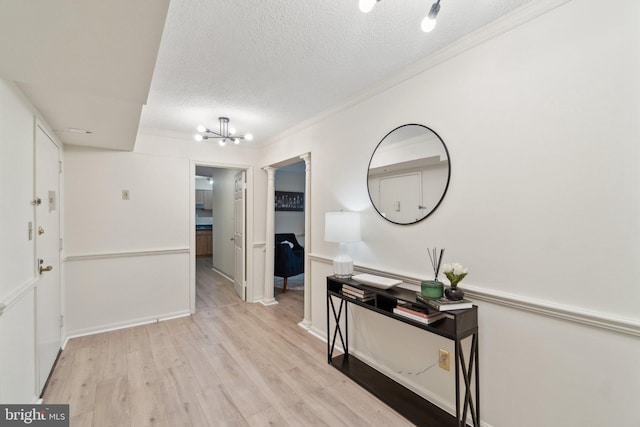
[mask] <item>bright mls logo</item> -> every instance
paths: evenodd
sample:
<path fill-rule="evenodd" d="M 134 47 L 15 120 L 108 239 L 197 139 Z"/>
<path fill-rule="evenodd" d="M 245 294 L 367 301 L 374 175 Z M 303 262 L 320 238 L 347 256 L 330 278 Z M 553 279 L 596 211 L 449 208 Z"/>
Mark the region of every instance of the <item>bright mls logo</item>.
<path fill-rule="evenodd" d="M 69 427 L 69 405 L 57 404 L 55 405 L 0 405 L 0 426 L 28 426 L 51 427 Z"/>

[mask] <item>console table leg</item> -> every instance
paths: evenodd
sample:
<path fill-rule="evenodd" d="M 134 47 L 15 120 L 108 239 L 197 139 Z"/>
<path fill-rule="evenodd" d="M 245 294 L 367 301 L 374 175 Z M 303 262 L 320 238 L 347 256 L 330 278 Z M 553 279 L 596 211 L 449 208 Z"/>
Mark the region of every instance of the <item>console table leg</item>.
<path fill-rule="evenodd" d="M 328 344 L 331 340 L 331 343 L 328 348 L 328 362 L 331 363 L 332 356 L 335 345 L 336 339 L 339 335 L 345 354 L 348 354 L 348 342 L 346 342 L 343 336 L 342 332 L 340 328 L 340 319 L 342 315 L 342 310 L 346 305 L 344 300 L 340 300 L 339 308 L 337 314 L 334 306 L 333 301 L 329 295 L 328 300 L 329 304 L 333 313 L 333 316 L 336 323 L 333 333 L 333 337 L 329 336 L 327 338 Z M 329 331 L 329 316 L 328 316 L 327 323 L 327 327 Z M 348 328 L 348 324 L 345 320 L 345 327 Z M 345 309 L 346 314 L 346 307 Z"/>
<path fill-rule="evenodd" d="M 462 349 L 461 343 L 455 344 L 460 347 L 458 350 L 460 354 L 460 367 L 462 371 L 465 387 L 465 392 L 462 416 L 459 420 L 465 425 L 467 417 L 467 411 L 470 411 L 473 423 L 474 426 L 479 427 L 479 406 L 478 399 L 479 395 L 478 384 L 478 352 L 477 345 L 478 343 L 477 334 L 472 335 L 472 341 L 469 356 L 469 365 L 467 369 L 464 355 Z M 474 372 L 475 367 L 476 380 L 475 385 L 475 406 L 474 403 L 474 396 L 471 387 L 471 382 Z"/>
<path fill-rule="evenodd" d="M 461 345 L 459 340 L 455 340 L 455 387 L 456 409 L 456 419 L 458 423 L 458 427 L 464 427 L 465 425 L 464 421 L 461 421 L 460 412 L 460 384 L 459 377 L 460 365 L 460 361 Z"/>

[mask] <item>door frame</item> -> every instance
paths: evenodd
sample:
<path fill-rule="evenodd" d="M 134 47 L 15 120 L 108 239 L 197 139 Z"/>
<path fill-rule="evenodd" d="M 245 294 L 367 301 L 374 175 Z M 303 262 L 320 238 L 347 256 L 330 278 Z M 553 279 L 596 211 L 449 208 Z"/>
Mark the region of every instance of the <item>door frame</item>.
<path fill-rule="evenodd" d="M 59 296 L 58 303 L 60 316 L 58 354 L 41 386 L 43 372 L 41 372 L 40 360 L 41 356 L 38 349 L 38 319 L 39 309 L 37 305 L 37 295 L 40 284 L 40 276 L 37 263 L 39 253 L 38 242 L 36 235 L 36 229 L 39 224 L 37 206 L 33 205 L 33 235 L 34 243 L 33 254 L 34 276 L 36 280 L 34 287 L 34 317 L 35 371 L 35 390 L 38 397 L 46 389 L 50 376 L 65 341 L 66 331 L 66 326 L 63 320 L 65 315 L 65 300 L 64 260 L 64 251 L 61 244 L 64 234 L 63 226 L 64 206 L 64 191 L 63 170 L 64 148 L 53 132 L 49 131 L 45 124 L 36 118 L 33 129 L 33 200 L 38 196 L 38 153 L 37 133 L 39 129 L 56 148 L 57 152 L 56 159 L 60 168 L 57 177 L 57 207 L 58 215 L 57 222 L 58 240 L 59 240 L 57 264 L 53 265 L 53 274 L 57 275 Z"/>
<path fill-rule="evenodd" d="M 246 232 L 245 243 L 245 259 L 246 265 L 254 265 L 254 255 L 252 250 L 253 234 L 254 213 L 253 198 L 254 185 L 253 166 L 245 164 L 232 164 L 215 162 L 203 160 L 191 160 L 189 171 L 189 202 L 190 222 L 189 245 L 190 249 L 189 258 L 189 280 L 190 294 L 189 301 L 191 314 L 196 313 L 196 269 L 195 265 L 196 261 L 195 234 L 195 180 L 196 166 L 199 166 L 224 169 L 233 169 L 244 170 L 246 174 L 246 214 L 244 218 L 244 228 Z M 254 293 L 254 273 L 253 269 L 248 268 L 246 276 L 246 301 L 252 301 Z"/>
<path fill-rule="evenodd" d="M 301 161 L 305 162 L 305 192 L 304 203 L 305 251 L 304 268 L 305 272 L 304 281 L 304 318 L 298 325 L 308 331 L 311 327 L 312 323 L 311 302 L 311 270 L 310 255 L 312 246 L 311 225 L 312 220 L 311 215 L 311 204 L 312 196 L 311 175 L 312 153 L 310 151 L 305 153 L 276 162 L 262 168 L 263 169 L 272 168 L 274 175 L 277 169 L 287 165 L 297 163 Z M 266 216 L 266 232 L 272 236 L 274 235 L 275 225 L 275 216 L 270 217 Z M 274 280 L 273 269 L 265 268 L 265 286 L 273 286 Z M 274 259 L 274 252 L 273 248 L 266 248 L 265 265 L 269 264 L 273 267 Z M 267 202 L 269 205 L 269 192 L 276 190 L 267 186 Z M 275 204 L 273 204 L 266 209 L 275 210 Z M 265 305 L 272 304 L 268 300 Z"/>

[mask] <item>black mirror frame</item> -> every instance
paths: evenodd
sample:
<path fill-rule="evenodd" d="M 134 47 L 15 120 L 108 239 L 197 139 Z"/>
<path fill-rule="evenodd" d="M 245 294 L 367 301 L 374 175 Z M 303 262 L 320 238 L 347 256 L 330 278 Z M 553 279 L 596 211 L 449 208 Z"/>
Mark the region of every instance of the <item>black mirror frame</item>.
<path fill-rule="evenodd" d="M 448 149 L 440 135 L 432 129 L 424 125 L 413 123 L 409 123 L 396 127 L 385 135 L 376 146 L 371 156 L 367 170 L 367 190 L 371 204 L 379 215 L 379 216 L 391 223 L 399 225 L 411 225 L 419 223 L 428 217 L 434 212 L 435 212 L 442 202 L 448 190 L 451 177 L 451 161 Z M 393 221 L 384 216 L 378 209 L 371 196 L 371 190 L 369 187 L 369 172 L 371 168 L 371 164 L 374 156 L 377 150 L 387 137 L 397 130 L 407 126 L 419 126 L 433 133 L 440 141 L 447 155 L 448 169 L 447 179 L 445 187 L 440 198 L 431 211 L 416 221 L 404 223 Z"/>

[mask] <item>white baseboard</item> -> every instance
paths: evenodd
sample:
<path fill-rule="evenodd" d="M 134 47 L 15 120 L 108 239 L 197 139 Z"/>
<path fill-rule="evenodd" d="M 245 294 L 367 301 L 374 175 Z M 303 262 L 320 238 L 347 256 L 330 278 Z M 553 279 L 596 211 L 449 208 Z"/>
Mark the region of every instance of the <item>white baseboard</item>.
<path fill-rule="evenodd" d="M 62 348 L 64 349 L 70 339 L 106 332 L 133 327 L 183 317 L 190 316 L 191 314 L 189 310 L 184 310 L 178 312 L 168 313 L 161 315 L 157 315 L 121 322 L 73 331 L 68 334 L 65 340 Z"/>

